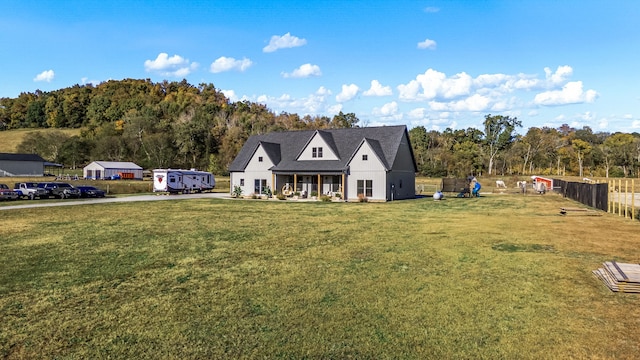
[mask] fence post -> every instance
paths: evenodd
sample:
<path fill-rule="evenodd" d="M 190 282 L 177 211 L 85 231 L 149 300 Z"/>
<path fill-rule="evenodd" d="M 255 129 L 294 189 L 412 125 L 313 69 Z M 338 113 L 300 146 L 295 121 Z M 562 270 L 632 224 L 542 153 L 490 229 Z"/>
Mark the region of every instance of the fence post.
<path fill-rule="evenodd" d="M 618 215 L 621 216 L 622 216 L 622 212 L 621 207 L 622 209 L 621 193 L 622 195 L 621 186 L 621 179 L 618 179 Z"/>
<path fill-rule="evenodd" d="M 607 212 L 610 213 L 612 212 L 612 208 L 613 190 L 612 182 L 609 178 L 608 183 L 608 196 L 607 200 L 608 204 Z"/>
<path fill-rule="evenodd" d="M 628 180 L 625 180 L 625 209 L 624 213 L 625 219 L 628 215 L 628 195 L 629 197 L 628 188 Z"/>

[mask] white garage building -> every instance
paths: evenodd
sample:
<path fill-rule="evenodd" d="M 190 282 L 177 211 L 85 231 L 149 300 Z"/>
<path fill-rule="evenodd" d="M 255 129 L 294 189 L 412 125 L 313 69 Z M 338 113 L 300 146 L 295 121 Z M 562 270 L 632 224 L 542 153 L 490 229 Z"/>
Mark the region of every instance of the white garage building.
<path fill-rule="evenodd" d="M 83 177 L 86 179 L 92 179 L 96 180 L 103 179 L 115 179 L 113 178 L 143 180 L 143 168 L 132 162 L 119 162 L 99 161 L 95 161 L 83 168 Z"/>

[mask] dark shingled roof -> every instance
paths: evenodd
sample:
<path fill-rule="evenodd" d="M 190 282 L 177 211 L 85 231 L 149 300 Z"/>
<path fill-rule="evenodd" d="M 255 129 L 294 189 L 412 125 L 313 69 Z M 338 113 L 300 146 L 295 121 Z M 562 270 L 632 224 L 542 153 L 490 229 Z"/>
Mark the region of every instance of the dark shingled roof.
<path fill-rule="evenodd" d="M 408 136 L 406 125 L 396 126 L 332 129 L 276 132 L 251 136 L 247 141 L 236 158 L 229 167 L 229 172 L 242 172 L 245 168 L 257 149 L 261 144 L 275 165 L 271 170 L 275 172 L 338 172 L 345 170 L 358 148 L 366 141 L 371 147 L 386 168 L 390 170 L 393 166 L 401 140 L 405 134 Z M 329 160 L 295 161 L 302 152 L 316 132 L 339 158 L 339 160 Z"/>
<path fill-rule="evenodd" d="M 24 154 L 4 153 L 0 153 L 0 160 L 11 161 L 27 161 L 46 162 L 43 158 L 36 154 Z"/>

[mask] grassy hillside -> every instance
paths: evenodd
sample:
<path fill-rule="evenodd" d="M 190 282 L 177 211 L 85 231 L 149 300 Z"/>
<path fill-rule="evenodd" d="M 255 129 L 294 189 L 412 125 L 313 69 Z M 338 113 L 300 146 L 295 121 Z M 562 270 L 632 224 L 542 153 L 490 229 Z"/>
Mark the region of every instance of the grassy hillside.
<path fill-rule="evenodd" d="M 494 195 L 478 198 L 450 198 L 437 202 L 427 198 L 389 203 L 299 203 L 265 200 L 193 200 L 75 206 L 58 212 L 48 208 L 2 211 L 3 225 L 0 231 L 0 358 L 221 358 L 498 359 L 634 358 L 638 355 L 640 296 L 612 293 L 590 273 L 605 261 L 640 262 L 639 222 L 607 214 L 600 216 L 559 216 L 560 206 L 580 206 L 552 194 L 543 196 Z"/>
<path fill-rule="evenodd" d="M 34 132 L 45 132 L 60 131 L 72 136 L 80 134 L 81 129 L 17 129 L 15 130 L 0 131 L 0 153 L 15 153 L 19 144 L 20 144 L 27 133 Z"/>

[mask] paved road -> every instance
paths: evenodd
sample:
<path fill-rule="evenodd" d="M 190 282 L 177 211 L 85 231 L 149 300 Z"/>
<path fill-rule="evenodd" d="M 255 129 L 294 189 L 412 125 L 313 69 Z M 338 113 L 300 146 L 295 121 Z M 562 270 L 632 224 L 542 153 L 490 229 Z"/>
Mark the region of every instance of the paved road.
<path fill-rule="evenodd" d="M 122 202 L 152 201 L 173 200 L 197 199 L 204 198 L 230 198 L 229 194 L 223 193 L 201 193 L 199 194 L 175 195 L 136 195 L 121 197 L 112 197 L 93 199 L 63 200 L 52 202 L 45 200 L 35 200 L 31 201 L 27 204 L 0 206 L 0 211 L 5 210 L 45 207 L 66 206 L 78 205 L 95 204 Z"/>

